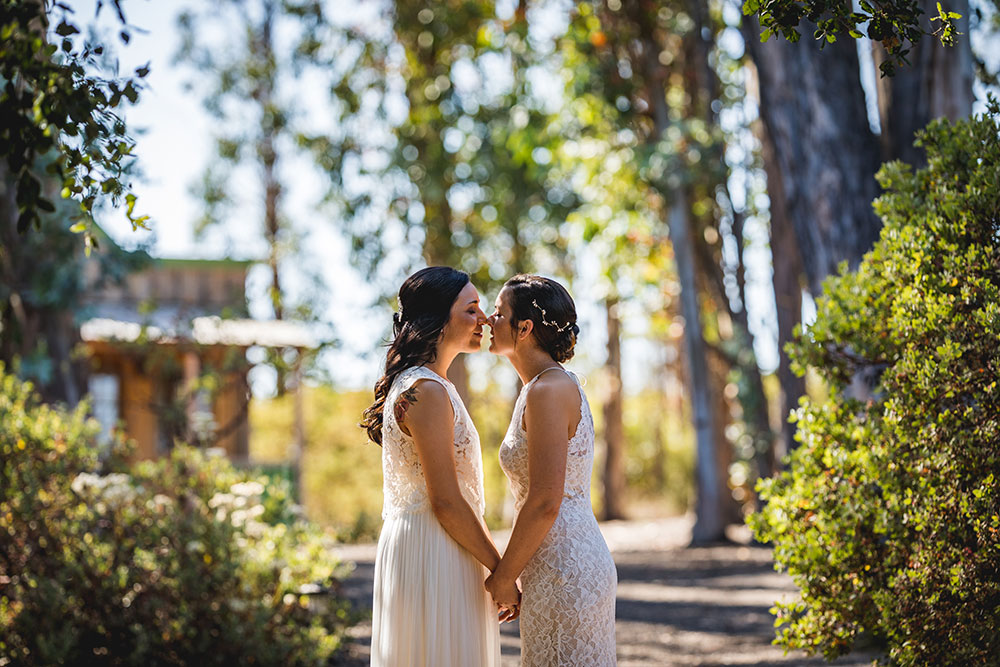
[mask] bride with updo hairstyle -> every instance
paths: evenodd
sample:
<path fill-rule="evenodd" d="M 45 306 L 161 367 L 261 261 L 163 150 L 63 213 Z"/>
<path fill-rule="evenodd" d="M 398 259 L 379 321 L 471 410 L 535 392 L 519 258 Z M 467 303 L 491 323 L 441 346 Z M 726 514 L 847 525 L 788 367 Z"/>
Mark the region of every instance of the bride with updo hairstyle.
<path fill-rule="evenodd" d="M 570 666 L 608 667 L 616 664 L 615 609 L 617 574 L 612 557 L 600 531 L 591 506 L 590 491 L 594 452 L 594 427 L 588 401 L 576 376 L 560 365 L 572 358 L 579 330 L 575 306 L 567 290 L 555 280 L 535 275 L 517 275 L 507 281 L 498 296 L 491 317 L 491 352 L 508 358 L 523 383 L 508 430 L 499 451 L 500 463 L 510 482 L 517 512 L 506 552 L 485 584 L 497 604 L 510 606 L 518 601 L 517 579 L 521 582 L 520 626 L 522 667 Z"/>
<path fill-rule="evenodd" d="M 479 304 L 479 295 L 466 273 L 447 267 L 427 267 L 408 277 L 399 290 L 399 311 L 393 317 L 393 339 L 387 351 L 384 374 L 375 385 L 373 404 L 365 411 L 361 424 L 372 441 L 381 445 L 384 502 L 382 527 L 377 548 L 374 579 L 371 662 L 372 667 L 501 665 L 497 610 L 482 584 L 501 558 L 482 519 L 485 507 L 480 439 L 461 398 L 445 375 L 456 355 L 480 350 L 486 318 Z M 516 617 L 516 603 L 500 612 L 500 621 Z"/>
<path fill-rule="evenodd" d="M 511 326 L 530 320 L 534 322 L 534 337 L 539 347 L 550 355 L 555 362 L 568 362 L 574 355 L 574 349 L 577 337 L 580 331 L 577 321 L 575 305 L 568 291 L 560 284 L 554 280 L 540 276 L 524 274 L 520 274 L 513 277 L 506 282 L 503 289 L 509 294 L 511 307 Z"/>

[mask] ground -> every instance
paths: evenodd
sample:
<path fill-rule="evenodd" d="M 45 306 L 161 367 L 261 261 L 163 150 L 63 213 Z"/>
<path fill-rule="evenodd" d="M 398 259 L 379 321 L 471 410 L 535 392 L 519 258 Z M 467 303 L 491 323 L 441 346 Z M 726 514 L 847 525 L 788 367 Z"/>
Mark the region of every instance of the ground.
<path fill-rule="evenodd" d="M 619 579 L 616 620 L 619 667 L 697 665 L 701 666 L 738 665 L 759 667 L 833 664 L 839 667 L 869 665 L 874 656 L 850 656 L 830 663 L 800 654 L 784 654 L 782 649 L 772 645 L 773 619 L 769 611 L 775 600 L 796 595 L 791 579 L 774 571 L 769 549 L 751 544 L 746 530 L 732 530 L 730 545 L 689 548 L 691 521 L 690 516 L 650 521 L 607 522 L 600 526 L 615 558 Z M 345 592 L 357 609 L 370 615 L 375 545 L 352 545 L 343 547 L 341 556 L 356 563 L 355 570 L 345 584 Z M 365 621 L 352 629 L 342 664 L 352 667 L 369 664 L 371 624 Z M 518 666 L 519 643 L 517 623 L 502 625 L 503 667 Z M 497 543 L 506 543 L 507 532 L 495 533 Z"/>

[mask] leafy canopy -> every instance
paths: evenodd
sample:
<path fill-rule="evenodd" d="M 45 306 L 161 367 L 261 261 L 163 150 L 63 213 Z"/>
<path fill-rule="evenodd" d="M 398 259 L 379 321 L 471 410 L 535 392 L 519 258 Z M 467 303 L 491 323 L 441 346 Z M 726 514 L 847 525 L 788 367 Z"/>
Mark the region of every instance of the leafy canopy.
<path fill-rule="evenodd" d="M 762 27 L 761 40 L 765 42 L 773 35 L 779 34 L 791 42 L 798 42 L 800 22 L 805 19 L 816 25 L 813 36 L 822 46 L 845 34 L 854 39 L 866 36 L 884 47 L 888 57 L 880 66 L 883 76 L 891 76 L 899 64 L 908 64 L 906 57 L 912 45 L 920 40 L 926 33 L 920 25 L 920 17 L 924 12 L 918 0 L 891 0 L 884 2 L 861 0 L 856 4 L 850 0 L 746 0 L 743 5 L 744 15 L 756 14 Z M 954 46 L 959 33 L 955 21 L 962 18 L 959 13 L 948 11 L 938 1 L 936 5 L 937 15 L 929 19 L 936 24 L 933 34 L 946 46 Z"/>
<path fill-rule="evenodd" d="M 10 178 L 16 183 L 17 227 L 20 233 L 40 224 L 40 213 L 55 211 L 51 196 L 33 169 L 37 156 L 53 155 L 45 170 L 60 183 L 62 197 L 79 201 L 80 219 L 73 231 L 84 231 L 88 250 L 95 240 L 89 231 L 90 217 L 97 203 L 108 198 L 116 205 L 125 200 L 127 217 L 134 227 L 144 226 L 149 216 L 137 216 L 134 211 L 136 199 L 125 177 L 135 143 L 128 133 L 119 108 L 137 102 L 143 79 L 149 72 L 148 64 L 135 70 L 133 76 L 104 75 L 105 46 L 87 39 L 79 41 L 80 28 L 69 5 L 49 0 L 2 0 L 0 7 L 0 121 L 0 143 Z M 125 44 L 131 39 L 120 0 L 99 0 L 96 7 L 99 13 L 106 1 L 113 6 L 123 27 L 118 37 Z"/>

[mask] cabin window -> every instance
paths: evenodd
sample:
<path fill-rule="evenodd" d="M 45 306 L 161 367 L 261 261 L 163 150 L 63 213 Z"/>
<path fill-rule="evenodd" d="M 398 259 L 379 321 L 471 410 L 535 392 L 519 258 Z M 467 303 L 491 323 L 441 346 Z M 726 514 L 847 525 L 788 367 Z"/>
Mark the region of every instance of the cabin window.
<path fill-rule="evenodd" d="M 120 420 L 120 404 L 119 400 L 120 388 L 120 382 L 117 375 L 104 373 L 95 373 L 90 375 L 88 383 L 88 390 L 91 397 L 93 415 L 100 424 L 101 430 L 97 440 L 102 444 L 110 443 L 112 431 Z"/>

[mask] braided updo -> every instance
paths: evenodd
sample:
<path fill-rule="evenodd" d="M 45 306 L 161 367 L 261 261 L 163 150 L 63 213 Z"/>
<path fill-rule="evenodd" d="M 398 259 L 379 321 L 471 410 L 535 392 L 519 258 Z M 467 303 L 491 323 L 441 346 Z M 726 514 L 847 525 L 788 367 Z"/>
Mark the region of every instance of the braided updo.
<path fill-rule="evenodd" d="M 529 320 L 533 322 L 533 334 L 541 349 L 549 354 L 556 362 L 565 362 L 573 357 L 576 340 L 580 330 L 577 324 L 577 317 L 574 302 L 566 289 L 556 281 L 542 276 L 527 274 L 518 274 L 508 280 L 504 285 L 512 312 L 510 324 L 513 331 L 520 322 Z"/>

